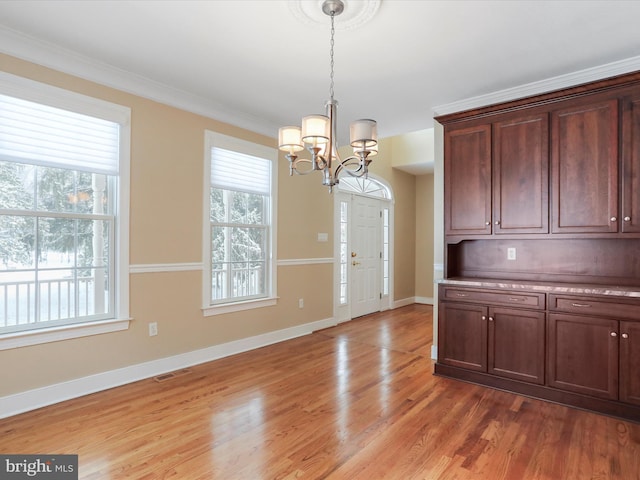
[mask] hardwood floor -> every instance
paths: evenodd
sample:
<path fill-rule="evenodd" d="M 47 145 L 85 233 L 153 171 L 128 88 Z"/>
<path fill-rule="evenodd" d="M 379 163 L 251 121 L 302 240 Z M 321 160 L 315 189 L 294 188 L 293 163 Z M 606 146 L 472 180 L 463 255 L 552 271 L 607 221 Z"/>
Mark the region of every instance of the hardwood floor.
<path fill-rule="evenodd" d="M 165 381 L 145 380 L 0 421 L 0 453 L 78 453 L 81 479 L 295 479 L 488 479 L 525 480 L 640 479 L 640 425 L 435 376 L 430 354 L 432 320 L 430 306 L 414 305 L 368 316 L 314 334 L 198 366 Z"/>

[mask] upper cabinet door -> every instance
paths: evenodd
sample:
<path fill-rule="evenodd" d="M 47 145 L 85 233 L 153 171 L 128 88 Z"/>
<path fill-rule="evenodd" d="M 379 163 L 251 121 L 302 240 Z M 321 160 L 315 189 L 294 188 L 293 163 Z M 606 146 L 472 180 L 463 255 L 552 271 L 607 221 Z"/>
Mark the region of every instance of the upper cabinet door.
<path fill-rule="evenodd" d="M 444 164 L 445 194 L 445 233 L 449 235 L 470 234 L 491 234 L 491 126 L 488 124 L 456 130 L 445 131 L 445 160 Z"/>
<path fill-rule="evenodd" d="M 622 133 L 623 137 L 622 148 L 622 178 L 621 182 L 622 196 L 622 203 L 620 224 L 622 232 L 640 232 L 640 97 L 626 98 L 623 103 L 622 124 Z"/>
<path fill-rule="evenodd" d="M 539 115 L 515 119 L 494 124 L 493 137 L 493 230 L 495 234 L 522 233 L 548 233 L 548 174 L 549 170 L 548 151 L 549 133 L 547 112 Z"/>
<path fill-rule="evenodd" d="M 610 99 L 599 101 L 595 98 L 592 103 L 584 103 L 552 112 L 551 124 L 552 208 L 552 233 L 618 232 L 618 211 L 618 99 Z"/>

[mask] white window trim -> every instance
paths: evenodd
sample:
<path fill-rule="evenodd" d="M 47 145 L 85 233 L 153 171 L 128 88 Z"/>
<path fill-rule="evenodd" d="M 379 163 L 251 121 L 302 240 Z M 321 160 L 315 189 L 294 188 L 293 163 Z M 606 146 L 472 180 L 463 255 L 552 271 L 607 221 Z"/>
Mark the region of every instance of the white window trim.
<path fill-rule="evenodd" d="M 275 305 L 277 301 L 277 203 L 278 153 L 276 149 L 244 140 L 211 131 L 205 130 L 204 170 L 203 181 L 203 235 L 202 246 L 203 270 L 202 293 L 202 311 L 204 316 L 211 316 Z M 213 146 L 271 160 L 271 205 L 270 238 L 271 251 L 268 261 L 270 290 L 267 297 L 251 300 L 232 302 L 210 305 L 211 280 L 210 243 L 210 213 L 209 194 L 211 186 L 211 173 L 210 153 Z"/>
<path fill-rule="evenodd" d="M 116 260 L 114 277 L 117 286 L 115 302 L 114 319 L 84 322 L 55 327 L 49 327 L 0 335 L 0 350 L 40 344 L 63 340 L 113 332 L 127 329 L 130 321 L 129 312 L 129 231 L 130 147 L 131 143 L 130 124 L 131 112 L 130 108 L 21 77 L 0 71 L 0 93 L 109 120 L 120 124 L 120 159 L 116 209 L 115 256 Z"/>

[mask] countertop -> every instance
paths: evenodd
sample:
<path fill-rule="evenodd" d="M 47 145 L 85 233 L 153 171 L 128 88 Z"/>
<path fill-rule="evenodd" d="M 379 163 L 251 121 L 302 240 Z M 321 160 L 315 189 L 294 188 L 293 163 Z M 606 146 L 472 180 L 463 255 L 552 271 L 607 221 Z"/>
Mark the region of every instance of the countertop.
<path fill-rule="evenodd" d="M 455 278 L 439 279 L 436 283 L 447 285 L 456 285 L 468 287 L 487 288 L 495 288 L 515 290 L 519 289 L 537 292 L 552 293 L 564 293 L 588 295 L 599 295 L 617 297 L 640 298 L 640 287 L 630 286 L 601 285 L 542 282 L 511 280 L 469 278 L 453 277 Z"/>

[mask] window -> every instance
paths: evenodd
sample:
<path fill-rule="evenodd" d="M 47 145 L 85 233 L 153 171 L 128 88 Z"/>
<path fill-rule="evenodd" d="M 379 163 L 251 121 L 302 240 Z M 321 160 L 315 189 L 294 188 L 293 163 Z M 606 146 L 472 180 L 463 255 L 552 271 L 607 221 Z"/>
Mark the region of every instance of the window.
<path fill-rule="evenodd" d="M 348 302 L 348 263 L 350 259 L 348 251 L 348 229 L 349 225 L 348 220 L 348 203 L 345 201 L 340 201 L 340 224 L 339 239 L 340 245 L 339 288 L 340 286 L 339 301 L 339 305 L 346 305 Z"/>
<path fill-rule="evenodd" d="M 383 215 L 383 221 L 382 225 L 383 233 L 383 253 L 382 257 L 383 263 L 383 281 L 382 296 L 389 296 L 389 268 L 390 260 L 389 253 L 390 247 L 389 212 L 389 208 L 385 207 L 382 209 Z"/>
<path fill-rule="evenodd" d="M 342 192 L 352 192 L 358 194 L 363 194 L 367 196 L 387 199 L 391 199 L 391 192 L 389 188 L 381 182 L 375 179 L 368 177 L 353 177 L 346 174 L 340 176 L 338 187 Z"/>
<path fill-rule="evenodd" d="M 122 213 L 127 197 L 121 180 L 123 165 L 128 171 L 128 156 L 124 153 L 128 144 L 129 109 L 2 73 L 0 77 L 0 334 L 12 334 L 128 317 L 128 255 L 123 250 L 122 236 L 128 240 L 128 212 Z"/>
<path fill-rule="evenodd" d="M 272 300 L 275 295 L 274 267 L 275 249 L 274 218 L 275 206 L 273 190 L 277 152 L 273 149 L 211 132 L 206 132 L 207 169 L 209 173 L 205 190 L 208 196 L 205 207 L 207 213 L 205 237 L 206 250 L 205 255 L 205 313 L 210 314 L 222 313 L 230 310 L 215 307 L 234 305 L 237 309 L 264 305 L 264 300 Z"/>

